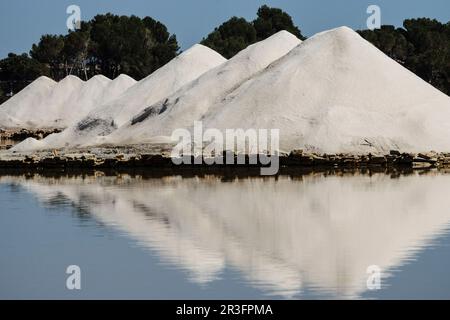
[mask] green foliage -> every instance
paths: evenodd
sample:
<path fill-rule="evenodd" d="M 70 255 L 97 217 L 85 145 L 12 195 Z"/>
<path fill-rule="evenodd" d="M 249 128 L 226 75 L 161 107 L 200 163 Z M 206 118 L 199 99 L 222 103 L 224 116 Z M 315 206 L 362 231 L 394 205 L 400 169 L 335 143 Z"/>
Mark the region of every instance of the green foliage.
<path fill-rule="evenodd" d="M 175 57 L 179 49 L 175 35 L 171 36 L 164 25 L 157 21 L 149 17 L 142 19 L 135 16 L 130 17 L 107 14 L 95 16 L 91 23 L 91 30 L 90 34 L 91 40 L 90 52 L 91 64 L 99 66 L 103 74 L 112 78 L 116 76 L 120 73 L 125 73 L 137 79 L 141 79 L 154 71 Z"/>
<path fill-rule="evenodd" d="M 64 60 L 64 77 L 68 74 L 75 74 L 87 81 L 88 77 L 87 65 L 89 54 L 89 50 L 91 43 L 90 33 L 91 29 L 91 24 L 84 22 L 81 25 L 81 29 L 75 32 L 71 31 L 67 35 L 64 40 L 64 47 L 62 51 L 62 55 Z"/>
<path fill-rule="evenodd" d="M 58 69 L 59 71 L 59 66 L 63 59 L 62 55 L 62 51 L 64 47 L 64 37 L 59 35 L 43 35 L 38 44 L 33 44 L 30 53 L 31 57 L 40 63 L 44 63 L 50 66 L 53 78 L 59 78 Z"/>
<path fill-rule="evenodd" d="M 240 51 L 244 49 L 249 45 L 256 42 L 257 38 L 256 35 L 256 31 L 252 24 L 248 22 L 243 18 L 233 17 L 217 28 L 202 41 L 203 44 L 220 53 L 226 58 L 230 58 Z"/>
<path fill-rule="evenodd" d="M 1 100 L 6 100 L 6 93 L 18 91 L 40 75 L 47 75 L 58 81 L 70 74 L 76 75 L 86 80 L 99 73 L 113 79 L 121 73 L 125 73 L 137 80 L 142 79 L 175 57 L 180 50 L 175 35 L 171 35 L 165 26 L 160 22 L 148 17 L 142 19 L 136 16 L 120 16 L 109 14 L 95 16 L 91 21 L 81 23 L 81 29 L 74 31 L 69 31 L 67 35 L 43 35 L 38 43 L 32 45 L 29 56 L 25 54 L 21 55 L 10 54 L 7 58 L 0 60 L 0 86 L 2 90 Z"/>
<path fill-rule="evenodd" d="M 404 28 L 398 28 L 396 29 L 392 26 L 383 26 L 379 29 L 373 31 L 367 30 L 359 31 L 360 35 L 376 46 L 385 53 L 428 82 L 445 93 L 450 95 L 450 23 L 443 24 L 435 20 L 424 18 L 410 19 L 404 21 Z"/>
<path fill-rule="evenodd" d="M 299 38 L 299 39 L 304 40 L 305 38 L 301 33 L 300 29 L 296 26 L 294 24 L 290 15 L 280 9 L 276 8 L 271 8 L 266 5 L 264 5 L 258 9 L 257 15 L 257 19 L 253 21 L 253 25 L 256 31 L 257 35 L 257 40 L 259 41 L 263 40 L 280 31 L 285 30 L 293 34 Z"/>
<path fill-rule="evenodd" d="M 179 49 L 176 37 L 170 34 L 165 26 L 160 22 L 148 17 L 142 19 L 136 16 L 120 16 L 109 14 L 97 15 L 89 22 L 82 22 L 80 30 L 70 31 L 66 36 L 58 35 L 44 35 L 37 44 L 33 44 L 30 54 L 32 58 L 49 66 L 53 79 L 58 80 L 70 74 L 74 74 L 87 79 L 98 73 L 114 78 L 121 73 L 125 73 L 138 80 L 148 75 L 175 57 Z"/>
<path fill-rule="evenodd" d="M 233 17 L 224 23 L 203 39 L 201 43 L 220 53 L 226 58 L 230 58 L 248 46 L 256 42 L 267 38 L 281 30 L 286 30 L 292 33 L 301 39 L 304 39 L 299 29 L 294 25 L 291 17 L 280 9 L 274 8 L 270 8 L 265 5 L 260 7 L 257 13 L 257 18 L 252 22 L 248 22 L 243 18 Z"/>
<path fill-rule="evenodd" d="M 10 53 L 7 58 L 0 60 L 0 87 L 3 94 L 0 96 L 0 100 L 5 101 L 7 98 L 6 94 L 11 92 L 16 93 L 26 86 L 41 75 L 50 76 L 50 69 L 45 65 L 31 58 L 25 53 L 21 55 Z"/>

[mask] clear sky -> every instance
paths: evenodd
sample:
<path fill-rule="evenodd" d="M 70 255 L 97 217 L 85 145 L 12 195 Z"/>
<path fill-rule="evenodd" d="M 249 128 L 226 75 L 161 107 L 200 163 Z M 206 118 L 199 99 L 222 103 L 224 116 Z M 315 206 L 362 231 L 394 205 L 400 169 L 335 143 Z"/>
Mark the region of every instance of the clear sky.
<path fill-rule="evenodd" d="M 150 16 L 162 22 L 168 27 L 170 32 L 176 34 L 182 49 L 186 49 L 199 41 L 212 30 L 233 15 L 244 17 L 251 21 L 255 16 L 257 8 L 263 4 L 281 8 L 290 14 L 305 36 L 310 36 L 317 32 L 339 26 L 346 25 L 355 29 L 365 29 L 367 16 L 366 10 L 369 4 L 375 4 L 380 6 L 382 15 L 382 24 L 392 24 L 400 26 L 405 18 L 422 17 L 435 18 L 443 22 L 450 22 L 450 0 L 444 0 L 380 0 L 267 0 L 263 1 L 255 0 L 101 0 L 0 0 L 0 58 L 5 57 L 9 51 L 17 53 L 28 52 L 32 44 L 38 41 L 41 35 L 46 33 L 59 34 L 66 34 L 67 6 L 73 3 L 81 7 L 82 20 L 88 20 L 97 14 L 111 12 L 116 14 L 127 15 Z"/>

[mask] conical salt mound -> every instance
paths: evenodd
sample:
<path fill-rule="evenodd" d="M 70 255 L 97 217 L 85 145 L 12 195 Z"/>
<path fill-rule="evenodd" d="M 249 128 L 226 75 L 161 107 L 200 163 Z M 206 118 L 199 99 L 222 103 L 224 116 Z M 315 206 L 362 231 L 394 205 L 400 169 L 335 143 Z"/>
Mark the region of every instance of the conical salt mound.
<path fill-rule="evenodd" d="M 62 128 L 65 126 L 64 115 L 61 113 L 65 106 L 71 104 L 71 102 L 77 99 L 79 93 L 85 82 L 75 76 L 69 75 L 56 84 L 48 94 L 44 96 L 42 100 L 37 101 L 34 103 L 24 104 L 23 107 L 25 110 L 29 110 L 29 113 L 25 113 L 15 117 L 24 123 L 24 127 L 29 128 L 36 128 L 55 127 Z"/>
<path fill-rule="evenodd" d="M 114 121 L 115 125 L 121 125 L 130 119 L 131 116 L 139 112 L 143 109 L 155 103 L 173 93 L 184 85 L 197 78 L 205 72 L 223 63 L 227 60 L 216 52 L 202 45 L 196 44 L 141 81 L 136 84 L 116 100 L 99 108 L 91 113 L 89 117 L 94 119 L 107 117 L 109 122 Z"/>
<path fill-rule="evenodd" d="M 384 152 L 394 149 L 405 151 L 450 151 L 450 98 L 433 87 L 388 57 L 346 26 L 318 34 L 304 42 L 263 72 L 254 77 L 232 92 L 222 101 L 205 115 L 203 123 L 205 127 L 224 129 L 229 128 L 269 128 L 280 129 L 280 144 L 283 149 L 290 150 L 297 148 L 321 152 Z"/>
<path fill-rule="evenodd" d="M 248 47 L 226 62 L 215 68 L 205 73 L 196 80 L 188 84 L 171 96 L 148 108 L 141 114 L 137 115 L 134 120 L 111 135 L 111 141 L 121 141 L 121 143 L 140 142 L 149 137 L 163 135 L 170 135 L 173 130 L 190 126 L 196 120 L 201 118 L 208 110 L 210 106 L 222 100 L 225 95 L 231 90 L 266 67 L 273 62 L 286 54 L 301 42 L 298 38 L 286 31 L 281 31 L 272 36 Z"/>
<path fill-rule="evenodd" d="M 30 120 L 30 116 L 34 114 L 36 106 L 41 104 L 46 98 L 57 84 L 56 82 L 49 78 L 42 75 L 18 93 L 12 97 L 0 106 L 0 128 L 12 128 L 23 127 L 24 125 L 21 120 Z"/>
<path fill-rule="evenodd" d="M 147 77 L 138 82 L 132 86 L 117 98 L 92 110 L 91 112 L 61 133 L 52 135 L 43 140 L 32 145 L 36 146 L 57 148 L 76 144 L 77 145 L 90 140 L 98 135 L 104 135 L 109 133 L 138 113 L 145 108 L 155 103 L 178 90 L 179 88 L 193 80 L 205 72 L 225 62 L 227 60 L 216 52 L 202 45 L 196 44 Z M 17 151 L 23 146 L 18 145 Z M 29 143 L 27 147 L 32 146 Z"/>

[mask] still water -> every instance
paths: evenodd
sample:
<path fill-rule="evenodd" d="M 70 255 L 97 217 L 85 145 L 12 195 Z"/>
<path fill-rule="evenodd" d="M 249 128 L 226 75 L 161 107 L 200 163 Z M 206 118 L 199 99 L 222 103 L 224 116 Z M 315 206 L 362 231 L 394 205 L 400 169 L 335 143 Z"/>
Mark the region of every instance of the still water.
<path fill-rule="evenodd" d="M 416 172 L 398 177 L 382 174 L 354 174 L 336 175 L 312 174 L 295 177 L 224 179 L 214 175 L 198 177 L 167 176 L 157 178 L 127 175 L 106 176 L 102 174 L 78 176 L 45 177 L 39 176 L 0 176 L 0 298 L 52 298 L 75 299 L 83 298 L 218 299 L 318 299 L 350 298 L 367 299 L 402 298 L 450 298 L 450 174 Z M 66 267 L 77 264 L 81 270 L 81 290 L 67 290 L 66 285 Z M 381 289 L 369 290 L 367 286 L 367 268 L 374 265 L 381 269 Z"/>

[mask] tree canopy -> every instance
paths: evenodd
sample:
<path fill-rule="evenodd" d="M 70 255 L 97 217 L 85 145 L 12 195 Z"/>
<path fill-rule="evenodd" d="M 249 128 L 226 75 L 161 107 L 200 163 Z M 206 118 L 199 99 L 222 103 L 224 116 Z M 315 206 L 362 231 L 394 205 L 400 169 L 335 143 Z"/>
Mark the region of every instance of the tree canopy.
<path fill-rule="evenodd" d="M 30 57 L 26 54 L 18 55 L 10 53 L 7 58 L 0 60 L 0 90 L 2 94 L 0 96 L 0 103 L 7 99 L 7 95 L 11 92 L 17 92 L 19 91 L 29 84 L 29 79 L 35 79 L 42 75 L 50 76 L 50 70 L 46 65 L 41 63 Z"/>
<path fill-rule="evenodd" d="M 179 49 L 175 35 L 171 35 L 165 26 L 160 22 L 148 17 L 142 19 L 136 16 L 119 16 L 108 13 L 103 15 L 98 15 L 88 22 L 83 22 L 79 30 L 71 31 L 66 35 L 43 35 L 38 43 L 32 45 L 30 56 L 37 61 L 48 66 L 54 79 L 58 80 L 70 74 L 74 74 L 86 79 L 100 73 L 110 78 L 114 78 L 121 73 L 125 73 L 138 80 L 146 76 L 175 57 Z"/>
<path fill-rule="evenodd" d="M 426 18 L 420 18 L 418 19 L 408 19 L 404 21 L 403 28 L 395 28 L 392 26 L 382 26 L 381 29 L 358 31 L 364 38 L 376 46 L 386 54 L 400 63 L 420 77 L 445 93 L 450 95 L 450 22 L 446 24 L 440 23 L 439 21 Z"/>
<path fill-rule="evenodd" d="M 280 9 L 269 7 L 265 5 L 260 7 L 257 13 L 257 17 L 254 21 L 249 22 L 243 18 L 233 17 L 221 25 L 203 39 L 201 43 L 220 53 L 226 58 L 230 58 L 248 46 L 256 42 L 267 38 L 281 30 L 286 30 L 292 33 L 301 39 L 304 39 L 299 28 L 295 26 L 290 16 Z"/>

